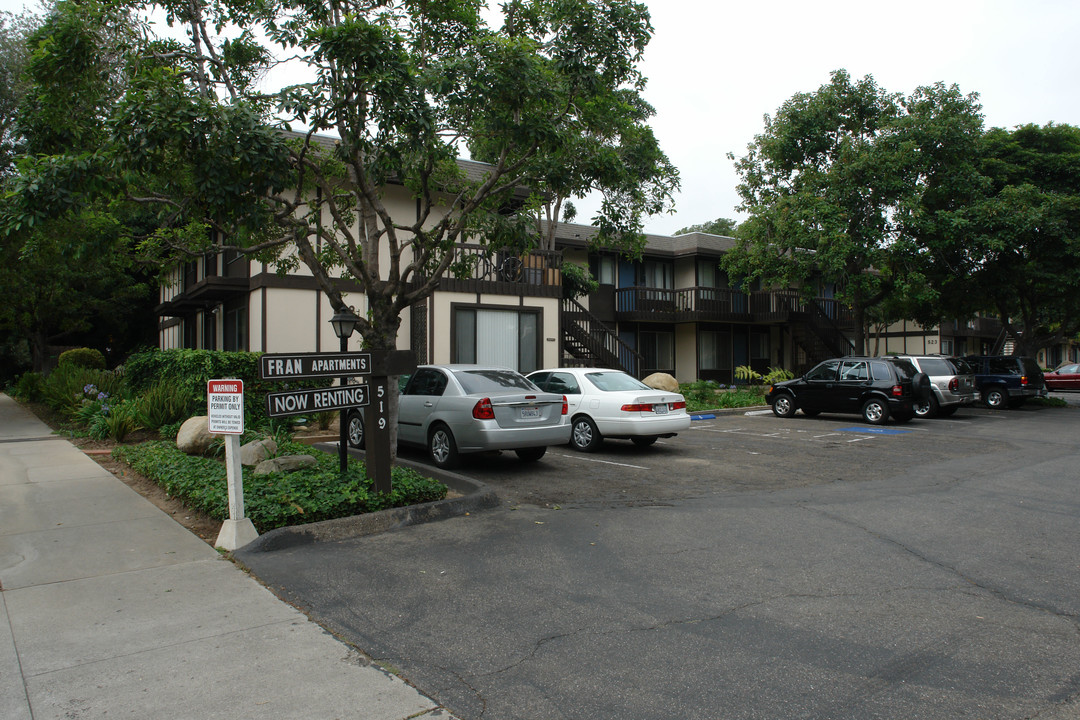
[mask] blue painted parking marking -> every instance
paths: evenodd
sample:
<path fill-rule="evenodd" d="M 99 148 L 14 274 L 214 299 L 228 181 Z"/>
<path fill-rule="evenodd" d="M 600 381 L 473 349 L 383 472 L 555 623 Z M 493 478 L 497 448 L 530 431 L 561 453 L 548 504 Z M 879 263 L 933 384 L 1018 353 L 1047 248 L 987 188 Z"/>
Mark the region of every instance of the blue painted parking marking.
<path fill-rule="evenodd" d="M 691 415 L 691 421 L 698 420 L 715 419 L 717 415 L 709 413 L 711 414 L 695 414 Z"/>
<path fill-rule="evenodd" d="M 913 431 L 908 430 L 903 430 L 888 428 L 860 427 L 848 427 L 846 428 L 838 428 L 837 431 L 842 432 L 867 433 L 882 435 L 892 435 L 907 434 Z"/>

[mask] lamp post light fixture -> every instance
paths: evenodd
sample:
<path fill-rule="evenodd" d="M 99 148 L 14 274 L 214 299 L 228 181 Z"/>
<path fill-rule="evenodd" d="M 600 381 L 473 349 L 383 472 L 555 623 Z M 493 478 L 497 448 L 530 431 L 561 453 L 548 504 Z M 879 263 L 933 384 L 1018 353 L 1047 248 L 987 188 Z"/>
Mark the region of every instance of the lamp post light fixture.
<path fill-rule="evenodd" d="M 334 332 L 340 341 L 340 352 L 348 352 L 348 339 L 353 333 L 360 320 L 349 308 L 342 306 L 330 320 Z M 342 409 L 339 416 L 340 431 L 339 436 L 339 472 L 344 475 L 347 471 L 348 451 L 348 410 Z M 348 383 L 348 376 L 344 376 L 339 379 L 342 386 Z"/>

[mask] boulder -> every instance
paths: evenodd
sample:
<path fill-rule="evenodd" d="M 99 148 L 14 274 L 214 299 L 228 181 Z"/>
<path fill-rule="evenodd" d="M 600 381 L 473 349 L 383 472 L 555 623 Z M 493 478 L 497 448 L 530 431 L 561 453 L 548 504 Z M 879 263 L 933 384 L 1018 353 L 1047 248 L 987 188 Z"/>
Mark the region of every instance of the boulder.
<path fill-rule="evenodd" d="M 279 472 L 288 472 L 317 465 L 315 457 L 308 455 L 293 455 L 279 457 L 262 461 L 255 466 L 254 475 L 264 475 Z"/>
<path fill-rule="evenodd" d="M 203 455 L 209 448 L 214 438 L 208 431 L 208 416 L 203 415 L 190 418 L 182 424 L 178 432 L 176 440 L 178 449 L 190 455 Z"/>
<path fill-rule="evenodd" d="M 240 452 L 241 464 L 245 466 L 255 466 L 277 452 L 278 447 L 274 439 L 267 437 L 247 443 L 240 448 Z"/>
<path fill-rule="evenodd" d="M 669 392 L 679 392 L 679 385 L 675 378 L 671 375 L 666 373 L 654 373 L 644 378 L 642 382 L 652 388 Z"/>

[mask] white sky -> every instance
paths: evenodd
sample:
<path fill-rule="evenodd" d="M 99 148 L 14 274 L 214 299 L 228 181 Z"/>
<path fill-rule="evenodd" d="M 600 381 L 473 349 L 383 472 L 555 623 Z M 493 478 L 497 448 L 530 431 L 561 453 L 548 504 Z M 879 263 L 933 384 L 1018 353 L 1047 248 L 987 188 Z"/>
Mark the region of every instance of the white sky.
<path fill-rule="evenodd" d="M 772 113 L 795 92 L 811 92 L 828 82 L 832 70 L 844 68 L 856 79 L 871 74 L 883 90 L 906 94 L 939 81 L 958 85 L 962 93 L 979 93 L 987 127 L 1010 127 L 1026 123 L 1080 124 L 1080 3 L 1075 0 L 915 0 L 887 3 L 876 0 L 763 0 L 743 2 L 708 0 L 647 0 L 656 34 L 646 52 L 643 70 L 650 81 L 644 96 L 658 111 L 652 123 L 663 149 L 681 173 L 682 189 L 676 199 L 676 213 L 646 220 L 647 232 L 668 235 L 683 227 L 722 217 L 740 218 L 734 208 L 740 202 L 735 190 L 738 178 L 726 153 L 745 154 L 746 147 L 763 128 L 763 115 Z M 16 12 L 37 2 L 0 0 L 0 9 Z M 579 203 L 578 222 L 587 223 L 595 206 L 588 201 Z"/>

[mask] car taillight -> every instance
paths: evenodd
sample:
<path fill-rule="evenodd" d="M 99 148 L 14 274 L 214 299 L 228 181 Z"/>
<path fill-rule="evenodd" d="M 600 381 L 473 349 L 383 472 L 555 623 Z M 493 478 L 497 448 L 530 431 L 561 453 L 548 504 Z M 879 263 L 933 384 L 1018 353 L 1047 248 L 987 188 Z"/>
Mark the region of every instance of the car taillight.
<path fill-rule="evenodd" d="M 903 397 L 903 387 L 900 385 L 894 385 L 892 389 L 892 395 L 895 397 Z"/>
<path fill-rule="evenodd" d="M 622 412 L 653 412 L 653 404 L 626 404 L 621 407 Z"/>
<path fill-rule="evenodd" d="M 959 379 L 955 377 L 950 380 L 948 388 L 952 392 L 957 392 L 959 388 Z"/>
<path fill-rule="evenodd" d="M 564 394 L 562 397 L 562 404 L 561 415 L 568 415 L 568 403 L 567 399 Z"/>
<path fill-rule="evenodd" d="M 678 401 L 680 402 L 669 403 L 669 409 L 673 410 L 684 409 L 687 407 L 685 401 Z"/>
<path fill-rule="evenodd" d="M 491 420 L 495 418 L 495 416 L 492 404 L 489 398 L 483 398 L 476 403 L 472 411 L 472 414 L 475 419 L 484 420 Z"/>
<path fill-rule="evenodd" d="M 1025 376 L 1021 376 L 1020 381 L 1021 386 L 1027 386 L 1028 384 L 1028 378 Z"/>

